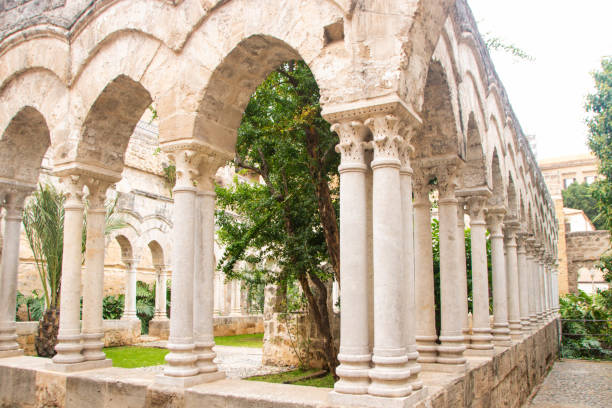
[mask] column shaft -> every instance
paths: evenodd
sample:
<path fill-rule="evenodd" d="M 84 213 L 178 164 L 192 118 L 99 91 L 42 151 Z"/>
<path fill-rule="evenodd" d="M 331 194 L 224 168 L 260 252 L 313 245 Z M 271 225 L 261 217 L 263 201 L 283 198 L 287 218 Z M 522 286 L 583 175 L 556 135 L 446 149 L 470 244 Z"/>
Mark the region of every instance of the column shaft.
<path fill-rule="evenodd" d="M 519 294 L 518 268 L 517 247 L 515 237 L 515 226 L 507 226 L 506 231 L 506 240 L 505 244 L 506 252 L 506 268 L 508 296 L 508 320 L 511 338 L 514 340 L 520 340 L 522 336 L 520 315 Z"/>
<path fill-rule="evenodd" d="M 464 344 L 469 347 L 470 340 L 468 316 L 468 302 L 467 279 L 467 271 L 465 247 L 465 223 L 464 219 L 465 213 L 464 207 L 466 203 L 462 200 L 458 202 L 457 211 L 457 252 L 458 284 L 457 295 L 459 299 L 461 307 L 461 316 L 463 320 L 463 326 L 462 330 L 464 338 Z"/>
<path fill-rule="evenodd" d="M 126 266 L 125 283 L 126 287 L 125 294 L 125 305 L 122 320 L 137 320 L 136 299 L 137 273 L 136 275 L 136 261 L 132 259 L 123 261 Z M 157 290 L 156 292 L 156 308 L 157 306 Z"/>
<path fill-rule="evenodd" d="M 519 285 L 519 311 L 522 329 L 524 336 L 528 334 L 530 330 L 529 311 L 529 293 L 528 270 L 527 258 L 524 240 L 524 234 L 521 234 L 518 240 L 517 257 L 518 261 Z"/>
<path fill-rule="evenodd" d="M 489 211 L 489 224 L 491 245 L 493 298 L 494 320 L 492 332 L 494 344 L 498 346 L 507 346 L 511 345 L 510 338 L 510 332 L 508 322 L 507 294 L 505 265 L 503 236 L 501 224 L 503 213 L 497 213 Z"/>

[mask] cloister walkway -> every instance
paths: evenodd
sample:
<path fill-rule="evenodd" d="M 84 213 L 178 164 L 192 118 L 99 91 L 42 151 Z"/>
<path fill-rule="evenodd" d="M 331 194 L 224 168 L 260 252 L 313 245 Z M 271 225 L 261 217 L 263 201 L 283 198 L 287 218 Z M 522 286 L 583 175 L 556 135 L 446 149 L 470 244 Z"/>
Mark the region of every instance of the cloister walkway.
<path fill-rule="evenodd" d="M 562 360 L 557 361 L 532 400 L 524 407 L 539 408 L 609 408 L 612 402 L 612 362 L 599 362 L 580 360 Z"/>

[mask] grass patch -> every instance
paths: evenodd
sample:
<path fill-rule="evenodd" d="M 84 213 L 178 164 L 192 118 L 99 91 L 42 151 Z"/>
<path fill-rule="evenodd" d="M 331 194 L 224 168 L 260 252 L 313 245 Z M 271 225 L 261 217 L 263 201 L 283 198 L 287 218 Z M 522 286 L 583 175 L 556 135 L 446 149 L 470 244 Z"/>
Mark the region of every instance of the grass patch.
<path fill-rule="evenodd" d="M 309 369 L 307 370 L 301 369 L 294 370 L 282 373 L 250 377 L 245 380 L 275 383 L 283 383 L 320 371 L 319 369 Z M 325 377 L 315 378 L 294 382 L 293 385 L 297 385 L 310 386 L 322 388 L 333 388 L 334 384 L 334 380 L 331 374 L 327 374 Z"/>
<path fill-rule="evenodd" d="M 223 336 L 215 337 L 215 342 L 217 345 L 228 346 L 242 347 L 259 348 L 263 348 L 263 333 L 259 333 L 255 334 L 249 334 L 230 336 Z"/>
<path fill-rule="evenodd" d="M 165 349 L 142 347 L 113 347 L 111 348 L 105 348 L 104 351 L 107 357 L 112 360 L 114 367 L 132 368 L 150 366 L 165 364 L 164 356 L 169 352 Z"/>

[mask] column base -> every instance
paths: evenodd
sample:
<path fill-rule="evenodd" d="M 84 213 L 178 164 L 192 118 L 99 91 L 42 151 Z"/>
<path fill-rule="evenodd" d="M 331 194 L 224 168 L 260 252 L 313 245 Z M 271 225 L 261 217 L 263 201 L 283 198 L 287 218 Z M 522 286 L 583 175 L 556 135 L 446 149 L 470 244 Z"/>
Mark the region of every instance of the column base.
<path fill-rule="evenodd" d="M 24 354 L 24 350 L 22 349 L 15 349 L 11 350 L 1 350 L 0 353 L 0 358 L 14 357 L 19 356 L 23 356 Z"/>
<path fill-rule="evenodd" d="M 457 373 L 462 373 L 466 372 L 468 367 L 467 363 L 457 364 L 452 364 L 430 363 L 421 363 L 422 371 L 434 372 Z"/>
<path fill-rule="evenodd" d="M 188 388 L 197 385 L 210 382 L 221 380 L 226 378 L 226 375 L 224 371 L 216 371 L 218 372 L 207 373 L 203 373 L 192 376 L 182 377 L 174 377 L 161 374 L 156 375 L 154 382 L 155 384 L 181 388 Z"/>
<path fill-rule="evenodd" d="M 524 337 L 522 332 L 517 332 L 519 333 L 511 333 L 510 336 L 512 341 L 514 342 L 518 342 L 522 341 Z"/>
<path fill-rule="evenodd" d="M 470 349 L 465 351 L 464 355 L 468 357 L 491 357 L 495 355 L 495 350 L 493 346 L 489 349 Z"/>
<path fill-rule="evenodd" d="M 52 362 L 45 364 L 45 370 L 52 371 L 68 373 L 82 371 L 100 369 L 112 367 L 112 360 L 108 359 L 98 360 L 87 361 L 76 363 L 60 364 Z"/>
<path fill-rule="evenodd" d="M 376 408 L 384 407 L 387 408 L 407 408 L 415 406 L 419 402 L 423 400 L 428 396 L 428 392 L 426 388 L 425 388 L 412 392 L 411 394 L 405 397 L 381 397 L 364 394 L 366 395 L 343 394 L 332 390 L 328 395 L 328 402 L 334 405 Z"/>

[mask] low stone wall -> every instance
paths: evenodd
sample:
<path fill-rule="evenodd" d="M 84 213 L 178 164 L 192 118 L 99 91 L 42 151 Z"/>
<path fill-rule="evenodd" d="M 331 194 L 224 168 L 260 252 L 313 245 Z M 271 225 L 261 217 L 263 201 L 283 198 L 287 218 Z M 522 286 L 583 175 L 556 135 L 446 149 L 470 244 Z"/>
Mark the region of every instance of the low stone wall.
<path fill-rule="evenodd" d="M 317 388 L 237 380 L 222 380 L 185 389 L 171 388 L 155 384 L 155 372 L 143 368 L 137 369 L 109 368 L 68 374 L 48 371 L 44 368 L 48 360 L 34 357 L 11 357 L 0 359 L 0 407 L 26 408 L 39 406 L 104 408 L 108 407 L 159 408 L 165 407 L 180 408 L 210 407 L 307 408 L 331 408 L 328 398 L 329 390 Z M 508 348 L 497 348 L 494 357 L 467 357 L 469 368 L 467 372 L 462 374 L 428 371 L 420 373 L 428 397 L 414 405 L 418 408 L 504 407 L 517 408 L 523 405 L 534 388 L 541 382 L 556 358 L 558 347 L 558 321 L 554 320 L 534 334 Z"/>
<path fill-rule="evenodd" d="M 133 345 L 140 341 L 141 324 L 139 320 L 130 321 L 126 320 L 104 320 L 103 325 L 105 334 L 104 339 L 105 347 L 112 347 Z M 17 322 L 17 341 L 26 355 L 36 355 L 35 344 L 35 339 L 38 329 L 38 322 Z"/>
<path fill-rule="evenodd" d="M 214 336 L 228 336 L 246 334 L 264 333 L 264 324 L 262 315 L 247 315 L 245 316 L 224 316 L 214 317 Z M 152 320 L 149 324 L 149 336 L 157 337 L 161 339 L 167 340 L 169 336 L 169 320 Z"/>

